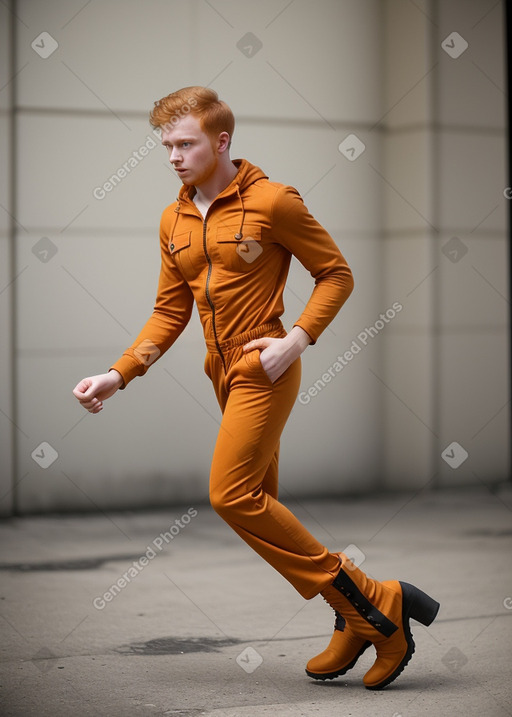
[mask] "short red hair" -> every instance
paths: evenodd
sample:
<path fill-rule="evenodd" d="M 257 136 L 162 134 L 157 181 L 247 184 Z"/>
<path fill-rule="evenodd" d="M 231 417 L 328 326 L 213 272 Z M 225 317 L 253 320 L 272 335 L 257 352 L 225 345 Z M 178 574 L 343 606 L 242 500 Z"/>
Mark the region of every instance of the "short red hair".
<path fill-rule="evenodd" d="M 212 89 L 200 86 L 191 86 L 180 89 L 155 102 L 150 115 L 150 123 L 154 128 L 167 126 L 174 127 L 179 120 L 189 113 L 199 118 L 201 129 L 212 138 L 216 137 L 222 132 L 227 132 L 232 139 L 235 123 L 234 116 L 229 106 L 218 98 L 217 93 Z"/>

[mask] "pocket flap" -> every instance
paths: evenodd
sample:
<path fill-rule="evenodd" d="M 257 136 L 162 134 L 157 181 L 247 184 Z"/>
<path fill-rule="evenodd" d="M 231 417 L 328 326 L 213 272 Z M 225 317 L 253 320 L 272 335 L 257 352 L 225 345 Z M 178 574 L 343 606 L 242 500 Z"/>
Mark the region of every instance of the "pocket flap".
<path fill-rule="evenodd" d="M 179 234 L 174 234 L 169 243 L 169 248 L 171 255 L 174 254 L 187 247 L 190 246 L 191 240 L 191 231 Z"/>
<path fill-rule="evenodd" d="M 231 226 L 222 226 L 217 229 L 217 243 L 234 243 L 238 244 L 250 241 L 256 241 L 260 242 L 262 240 L 261 231 L 261 226 L 255 225 L 245 225 L 241 228 L 243 234 L 241 240 L 234 237 L 240 233 L 240 225 L 235 225 Z"/>

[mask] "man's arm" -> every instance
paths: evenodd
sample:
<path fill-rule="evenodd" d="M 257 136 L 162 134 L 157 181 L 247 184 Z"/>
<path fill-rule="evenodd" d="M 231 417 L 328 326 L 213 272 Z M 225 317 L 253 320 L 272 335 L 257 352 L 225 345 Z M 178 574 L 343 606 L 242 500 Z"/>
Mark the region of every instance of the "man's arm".
<path fill-rule="evenodd" d="M 281 244 L 286 248 L 308 269 L 315 280 L 315 286 L 306 307 L 286 337 L 282 339 L 266 337 L 252 341 L 243 347 L 246 352 L 257 349 L 262 351 L 261 362 L 271 381 L 275 381 L 310 344 L 314 344 L 322 332 L 336 315 L 351 293 L 354 285 L 352 273 L 346 261 L 331 236 L 309 213 L 297 191 L 290 187 L 282 186 L 275 198 L 271 219 L 272 233 Z"/>
<path fill-rule="evenodd" d="M 320 335 L 334 318 L 353 290 L 354 282 L 351 270 L 335 242 L 330 235 L 308 211 L 299 193 L 293 188 L 284 186 L 280 189 L 275 198 L 272 216 L 272 232 L 280 243 L 292 253 L 310 273 L 316 282 L 312 293 L 301 315 L 294 324 L 303 329 L 311 338 L 311 343 L 315 343 Z"/>
<path fill-rule="evenodd" d="M 185 328 L 190 318 L 193 305 L 193 297 L 192 292 L 175 265 L 168 248 L 168 237 L 163 225 L 163 218 L 160 230 L 161 266 L 157 297 L 153 313 L 142 329 L 135 341 L 112 366 L 107 373 L 85 378 L 80 381 L 73 391 L 74 395 L 86 409 L 92 413 L 97 413 L 103 409 L 103 401 L 112 396 L 118 389 L 122 389 L 137 376 L 143 375 L 156 360 L 167 351 Z"/>
<path fill-rule="evenodd" d="M 111 367 L 120 373 L 123 379 L 123 389 L 134 377 L 144 375 L 147 371 L 170 347 L 180 335 L 190 320 L 194 299 L 190 288 L 179 271 L 170 253 L 168 245 L 168 233 L 164 228 L 164 218 L 168 213 L 168 209 L 163 215 L 160 232 L 161 267 L 156 301 L 152 315 L 141 330 L 135 341 Z"/>

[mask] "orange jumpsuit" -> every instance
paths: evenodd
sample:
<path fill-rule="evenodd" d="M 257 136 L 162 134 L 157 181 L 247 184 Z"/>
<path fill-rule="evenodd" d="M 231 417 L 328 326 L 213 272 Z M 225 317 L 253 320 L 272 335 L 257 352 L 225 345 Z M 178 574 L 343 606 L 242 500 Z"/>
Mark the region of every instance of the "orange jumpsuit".
<path fill-rule="evenodd" d="M 284 311 L 283 294 L 292 254 L 308 269 L 316 282 L 311 297 L 295 324 L 303 328 L 314 344 L 353 290 L 352 273 L 332 238 L 309 213 L 296 189 L 269 181 L 263 171 L 245 160 L 234 160 L 239 171 L 231 183 L 215 198 L 204 220 L 193 201 L 194 187 L 182 185 L 177 201 L 164 210 L 160 226 L 161 270 L 155 309 L 134 343 L 113 366 L 123 377 L 125 387 L 135 376 L 143 375 L 151 364 L 173 344 L 189 321 L 194 300 L 198 308 L 207 346 L 205 372 L 211 378 L 223 416 L 213 456 L 210 479 L 210 501 L 215 510 L 246 542 L 289 581 L 305 599 L 313 597 L 333 581 L 339 570 L 339 558 L 322 546 L 278 500 L 278 461 L 280 436 L 298 393 L 300 382 L 299 358 L 272 384 L 261 364 L 258 350 L 243 354 L 242 346 L 250 340 L 264 336 L 281 337 L 287 335 L 279 318 Z"/>

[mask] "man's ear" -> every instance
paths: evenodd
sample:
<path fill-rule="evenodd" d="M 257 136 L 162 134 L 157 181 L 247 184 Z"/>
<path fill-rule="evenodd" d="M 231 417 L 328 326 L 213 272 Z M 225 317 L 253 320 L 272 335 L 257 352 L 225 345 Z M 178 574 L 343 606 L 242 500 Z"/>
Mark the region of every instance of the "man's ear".
<path fill-rule="evenodd" d="M 217 141 L 217 149 L 219 153 L 222 153 L 229 149 L 231 143 L 231 139 L 229 133 L 223 132 L 219 134 Z"/>

